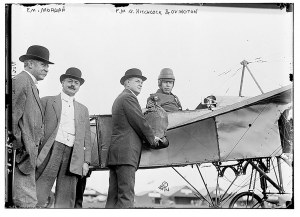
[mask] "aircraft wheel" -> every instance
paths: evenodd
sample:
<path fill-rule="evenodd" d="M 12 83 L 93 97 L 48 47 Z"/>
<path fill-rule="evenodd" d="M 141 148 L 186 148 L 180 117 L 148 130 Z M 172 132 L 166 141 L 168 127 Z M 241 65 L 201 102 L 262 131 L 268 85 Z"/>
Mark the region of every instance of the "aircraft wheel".
<path fill-rule="evenodd" d="M 265 208 L 265 206 L 263 200 L 256 194 L 252 192 L 242 192 L 238 194 L 230 201 L 229 208 Z"/>

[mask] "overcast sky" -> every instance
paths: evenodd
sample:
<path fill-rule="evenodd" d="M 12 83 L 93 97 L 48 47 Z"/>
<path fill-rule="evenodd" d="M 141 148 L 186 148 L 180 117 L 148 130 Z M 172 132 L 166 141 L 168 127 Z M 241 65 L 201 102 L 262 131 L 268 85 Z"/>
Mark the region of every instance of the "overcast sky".
<path fill-rule="evenodd" d="M 86 81 L 77 95 L 76 99 L 88 107 L 91 114 L 110 114 L 113 101 L 123 88 L 119 81 L 127 69 L 135 67 L 141 69 L 144 75 L 148 78 L 139 97 L 141 106 L 145 107 L 147 97 L 157 89 L 157 78 L 161 69 L 168 66 L 173 69 L 176 79 L 173 91 L 180 99 L 184 108 L 195 109 L 202 99 L 210 94 L 238 96 L 242 68 L 241 61 L 246 60 L 253 63 L 248 65 L 260 85 L 265 92 L 290 84 L 288 74 L 293 72 L 292 13 L 288 13 L 283 10 L 212 7 L 205 7 L 153 5 L 132 5 L 123 9 L 125 13 L 117 12 L 115 7 L 111 5 L 98 5 L 68 4 L 37 7 L 25 7 L 18 5 L 13 6 L 12 23 L 12 61 L 17 64 L 16 72 L 20 72 L 23 66 L 18 59 L 20 55 L 25 54 L 28 47 L 34 44 L 46 46 L 50 51 L 50 59 L 56 65 L 50 65 L 48 77 L 39 83 L 40 96 L 57 95 L 62 90 L 58 78 L 70 67 L 76 67 L 81 70 Z M 261 93 L 247 71 L 242 94 L 248 96 L 254 96 Z M 137 14 L 137 9 L 147 11 L 155 11 L 163 14 Z M 179 10 L 193 10 L 197 13 L 179 14 Z M 64 12 L 45 12 L 50 9 Z M 166 14 L 167 9 L 171 14 Z M 177 11 L 176 15 L 171 13 Z"/>
<path fill-rule="evenodd" d="M 70 67 L 77 67 L 82 71 L 85 82 L 75 97 L 80 102 L 87 106 L 91 114 L 110 114 L 113 101 L 123 89 L 119 81 L 127 69 L 135 67 L 141 69 L 143 73 L 148 79 L 144 84 L 142 91 L 138 98 L 141 106 L 145 107 L 147 96 L 157 90 L 157 78 L 161 69 L 166 67 L 173 68 L 176 79 L 173 91 L 179 98 L 184 109 L 195 109 L 202 99 L 211 94 L 217 95 L 238 96 L 242 69 L 241 61 L 246 60 L 251 63 L 248 66 L 265 93 L 292 83 L 289 80 L 289 74 L 293 72 L 293 13 L 288 13 L 284 10 L 216 7 L 157 5 L 132 5 L 118 10 L 112 5 L 99 5 L 68 4 L 28 7 L 14 5 L 12 9 L 12 58 L 14 69 L 18 74 L 24 67 L 19 60 L 20 56 L 26 53 L 27 48 L 32 45 L 42 45 L 50 49 L 50 60 L 56 64 L 49 66 L 49 73 L 45 80 L 38 83 L 40 97 L 59 94 L 62 88 L 58 78 Z M 177 174 L 171 169 L 138 171 L 136 181 L 136 191 L 138 192 L 166 181 L 172 186 L 183 183 Z M 95 172 L 89 180 L 88 184 L 100 191 L 107 191 L 108 183 L 108 172 Z M 255 96 L 261 94 L 248 72 L 246 72 L 243 89 L 243 96 Z M 188 177 L 192 177 L 190 168 L 180 170 Z M 214 172 L 210 172 L 208 179 L 213 182 L 216 178 Z M 141 10 L 147 13 L 151 11 L 158 14 L 143 14 Z M 179 10 L 184 10 L 182 15 Z"/>

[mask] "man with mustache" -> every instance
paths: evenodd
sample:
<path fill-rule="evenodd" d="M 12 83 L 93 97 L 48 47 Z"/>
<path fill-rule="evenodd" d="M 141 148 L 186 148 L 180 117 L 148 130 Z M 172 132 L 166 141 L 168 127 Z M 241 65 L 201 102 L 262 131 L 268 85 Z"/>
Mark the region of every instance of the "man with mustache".
<path fill-rule="evenodd" d="M 12 128 L 15 139 L 13 142 L 13 147 L 16 151 L 13 188 L 13 202 L 16 207 L 27 208 L 31 208 L 36 206 L 37 202 L 36 187 L 35 176 L 36 160 L 38 152 L 38 148 L 44 135 L 43 115 L 42 108 L 37 87 L 36 86 L 37 83 L 45 78 L 48 72 L 48 64 L 54 64 L 49 61 L 49 52 L 47 48 L 38 45 L 34 45 L 29 47 L 26 54 L 21 56 L 19 60 L 24 63 L 24 70 L 12 79 Z"/>
<path fill-rule="evenodd" d="M 168 68 L 163 68 L 165 69 L 162 69 L 158 78 L 158 84 L 159 88 L 156 93 L 149 95 L 151 96 L 147 99 L 147 103 L 146 108 L 148 109 L 154 106 L 154 104 L 161 106 L 166 112 L 180 111 L 182 108 L 181 104 L 177 96 L 172 93 L 172 90 L 174 86 L 175 78 L 172 69 Z"/>
<path fill-rule="evenodd" d="M 81 71 L 77 68 L 71 67 L 66 72 L 60 76 L 60 81 L 62 85 L 62 93 L 56 96 L 48 96 L 41 99 L 45 118 L 45 136 L 41 146 L 40 145 L 37 161 L 37 173 L 36 171 L 38 207 L 44 207 L 54 183 L 56 180 L 55 197 L 54 208 L 74 208 L 76 195 L 76 186 L 79 179 L 87 175 L 89 169 L 89 165 L 91 161 L 91 138 L 89 117 L 89 113 L 87 108 L 79 102 L 75 101 L 74 97 L 84 82 Z"/>

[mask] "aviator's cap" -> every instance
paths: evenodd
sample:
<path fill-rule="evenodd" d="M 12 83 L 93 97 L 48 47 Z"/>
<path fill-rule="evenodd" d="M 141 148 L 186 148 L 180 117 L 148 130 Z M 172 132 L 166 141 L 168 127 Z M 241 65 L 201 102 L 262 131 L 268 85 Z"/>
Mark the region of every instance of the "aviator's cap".
<path fill-rule="evenodd" d="M 147 80 L 147 78 L 143 76 L 141 70 L 136 68 L 132 68 L 126 71 L 124 76 L 120 79 L 120 82 L 123 86 L 125 81 L 126 80 L 133 77 L 141 78 L 143 81 Z"/>
<path fill-rule="evenodd" d="M 45 47 L 37 45 L 33 45 L 29 47 L 26 54 L 19 57 L 19 59 L 22 63 L 23 61 L 31 59 L 36 60 L 49 64 L 55 64 L 49 61 L 49 59 L 50 53 L 49 55 L 49 50 Z"/>
<path fill-rule="evenodd" d="M 61 82 L 66 78 L 70 78 L 78 80 L 80 83 L 81 86 L 83 84 L 85 80 L 82 77 L 81 79 L 82 74 L 80 70 L 78 68 L 72 67 L 68 69 L 67 69 L 66 73 L 61 75 L 60 78 L 60 82 Z"/>
<path fill-rule="evenodd" d="M 175 77 L 173 73 L 172 69 L 168 68 L 163 68 L 160 73 L 158 79 L 158 80 L 162 79 L 175 81 Z"/>

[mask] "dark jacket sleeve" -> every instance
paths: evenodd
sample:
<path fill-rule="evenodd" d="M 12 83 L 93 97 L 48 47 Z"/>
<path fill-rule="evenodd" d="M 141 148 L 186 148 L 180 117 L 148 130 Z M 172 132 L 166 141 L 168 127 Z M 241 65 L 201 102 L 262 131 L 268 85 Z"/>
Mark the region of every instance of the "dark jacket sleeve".
<path fill-rule="evenodd" d="M 147 122 L 143 114 L 140 106 L 137 100 L 134 96 L 130 95 L 128 95 L 124 101 L 123 103 L 123 107 L 129 123 L 131 126 L 139 136 L 142 139 L 149 142 L 150 144 L 154 145 L 154 136 L 155 136 L 152 129 L 148 123 Z"/>
<path fill-rule="evenodd" d="M 173 94 L 173 95 L 175 98 L 175 100 L 179 108 L 179 110 L 182 110 L 182 106 L 180 101 L 178 97 L 177 96 Z"/>

